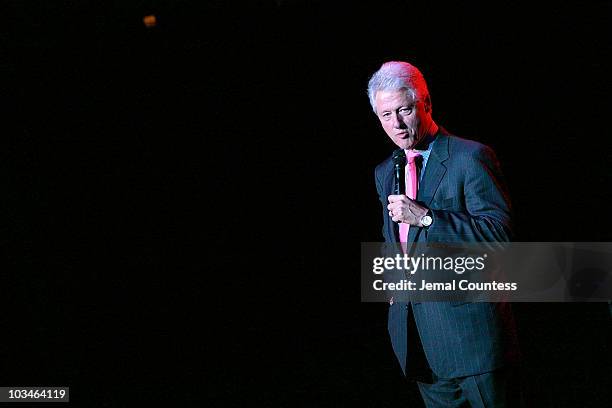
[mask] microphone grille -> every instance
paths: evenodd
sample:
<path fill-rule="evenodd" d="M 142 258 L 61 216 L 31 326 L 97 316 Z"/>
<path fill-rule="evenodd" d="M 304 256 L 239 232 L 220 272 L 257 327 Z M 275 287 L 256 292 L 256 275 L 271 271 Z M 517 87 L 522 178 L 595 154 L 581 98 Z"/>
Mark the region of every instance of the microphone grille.
<path fill-rule="evenodd" d="M 393 152 L 392 159 L 394 164 L 397 165 L 401 165 L 405 164 L 406 160 L 405 150 L 401 149 L 397 149 Z"/>

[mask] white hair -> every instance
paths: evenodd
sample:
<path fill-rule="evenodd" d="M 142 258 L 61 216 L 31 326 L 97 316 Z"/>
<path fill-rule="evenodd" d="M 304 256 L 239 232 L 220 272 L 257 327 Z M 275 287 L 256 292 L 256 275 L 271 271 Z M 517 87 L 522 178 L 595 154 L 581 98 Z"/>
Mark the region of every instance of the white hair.
<path fill-rule="evenodd" d="M 425 80 L 418 68 L 406 62 L 398 61 L 390 61 L 382 64 L 378 71 L 375 72 L 369 80 L 367 92 L 374 114 L 376 110 L 375 98 L 378 91 L 394 91 L 405 90 L 411 94 L 414 99 L 427 97 L 429 94 Z"/>

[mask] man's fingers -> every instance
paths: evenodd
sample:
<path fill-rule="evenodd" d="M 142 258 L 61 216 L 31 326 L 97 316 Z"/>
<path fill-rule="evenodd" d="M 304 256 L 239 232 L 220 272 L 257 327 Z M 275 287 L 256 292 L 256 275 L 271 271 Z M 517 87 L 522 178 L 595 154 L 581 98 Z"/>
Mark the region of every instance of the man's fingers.
<path fill-rule="evenodd" d="M 408 207 L 408 202 L 401 201 L 398 201 L 388 204 L 387 209 L 391 211 L 404 207 Z"/>
<path fill-rule="evenodd" d="M 389 202 L 392 203 L 400 201 L 402 201 L 408 197 L 404 195 L 389 195 L 388 198 Z"/>
<path fill-rule="evenodd" d="M 404 216 L 404 212 L 403 208 L 399 207 L 396 208 L 390 211 L 390 217 L 391 215 L 393 221 L 395 222 L 399 222 L 403 221 Z"/>
<path fill-rule="evenodd" d="M 396 215 L 392 217 L 392 221 L 399 223 L 408 223 L 407 221 L 403 219 L 403 217 L 399 215 Z"/>
<path fill-rule="evenodd" d="M 389 202 L 390 202 L 387 207 L 390 210 L 397 208 L 401 206 L 408 205 L 410 200 L 405 196 L 400 195 L 397 195 L 393 196 L 389 196 Z"/>

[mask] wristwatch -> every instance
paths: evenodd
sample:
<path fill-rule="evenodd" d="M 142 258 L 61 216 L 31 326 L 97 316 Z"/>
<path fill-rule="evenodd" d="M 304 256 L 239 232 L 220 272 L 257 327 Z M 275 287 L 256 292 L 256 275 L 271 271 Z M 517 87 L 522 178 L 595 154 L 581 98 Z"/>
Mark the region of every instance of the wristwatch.
<path fill-rule="evenodd" d="M 433 219 L 430 214 L 430 211 L 428 211 L 428 213 L 422 217 L 421 216 L 420 222 L 425 228 L 429 227 L 432 224 L 433 220 Z"/>

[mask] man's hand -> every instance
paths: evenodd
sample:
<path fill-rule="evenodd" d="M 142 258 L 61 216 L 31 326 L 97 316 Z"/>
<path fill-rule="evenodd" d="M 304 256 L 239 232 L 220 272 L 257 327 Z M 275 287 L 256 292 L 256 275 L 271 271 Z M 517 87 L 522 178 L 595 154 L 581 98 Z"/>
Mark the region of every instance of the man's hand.
<path fill-rule="evenodd" d="M 423 226 L 420 221 L 423 216 L 427 214 L 428 210 L 427 208 L 420 205 L 416 202 L 405 195 L 390 195 L 388 198 L 390 204 L 387 207 L 389 211 L 389 214 L 394 222 L 401 222 L 420 227 Z"/>

